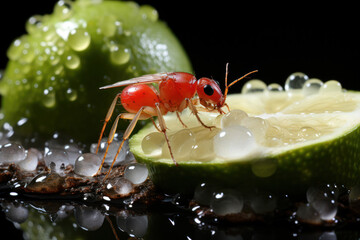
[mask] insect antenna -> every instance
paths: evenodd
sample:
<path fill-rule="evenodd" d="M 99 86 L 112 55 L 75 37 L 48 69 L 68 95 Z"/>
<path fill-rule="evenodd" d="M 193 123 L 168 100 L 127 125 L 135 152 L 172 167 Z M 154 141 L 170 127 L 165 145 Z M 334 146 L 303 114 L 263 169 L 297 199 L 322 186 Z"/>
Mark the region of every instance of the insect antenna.
<path fill-rule="evenodd" d="M 237 79 L 232 82 L 228 85 L 227 83 L 228 71 L 228 65 L 229 63 L 226 64 L 225 82 L 224 101 L 225 104 L 226 100 L 226 99 L 228 92 L 229 87 L 233 86 L 235 84 L 246 77 L 256 72 L 258 72 L 258 70 L 256 70 L 252 71 Z"/>

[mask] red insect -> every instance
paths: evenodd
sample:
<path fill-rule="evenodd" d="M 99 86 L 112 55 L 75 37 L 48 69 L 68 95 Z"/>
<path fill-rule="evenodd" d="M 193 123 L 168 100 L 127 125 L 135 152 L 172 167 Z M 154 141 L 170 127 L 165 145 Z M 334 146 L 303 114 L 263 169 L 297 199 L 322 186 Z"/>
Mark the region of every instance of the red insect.
<path fill-rule="evenodd" d="M 100 89 L 114 88 L 128 85 L 121 93 L 117 94 L 109 108 L 105 120 L 98 142 L 96 154 L 99 148 L 104 131 L 113 113 L 115 107 L 119 98 L 124 108 L 129 112 L 125 113 L 120 113 L 116 118 L 110 131 L 109 137 L 107 141 L 108 144 L 100 167 L 97 174 L 99 174 L 103 165 L 110 145 L 113 140 L 117 127 L 119 119 L 128 119 L 132 120 L 123 135 L 123 139 L 119 147 L 116 155 L 106 176 L 108 176 L 119 154 L 124 143 L 130 136 L 138 120 L 143 120 L 151 118 L 157 130 L 163 133 L 168 146 L 171 157 L 175 164 L 177 164 L 173 156 L 166 131 L 166 125 L 163 116 L 170 112 L 175 112 L 178 118 L 184 127 L 186 126 L 181 119 L 179 114 L 188 106 L 202 126 L 210 129 L 215 127 L 205 125 L 200 119 L 196 105 L 201 104 L 208 111 L 217 111 L 221 114 L 226 113 L 221 109 L 225 106 L 229 109 L 225 102 L 229 87 L 249 75 L 257 71 L 253 71 L 227 85 L 228 65 L 226 65 L 225 86 L 225 91 L 223 95 L 217 82 L 212 79 L 203 77 L 197 80 L 193 74 L 182 72 L 164 73 L 150 74 L 102 87 Z M 159 91 L 154 88 L 151 83 L 159 83 Z M 158 116 L 159 128 L 156 124 L 152 117 Z M 196 93 L 198 97 L 195 97 Z"/>

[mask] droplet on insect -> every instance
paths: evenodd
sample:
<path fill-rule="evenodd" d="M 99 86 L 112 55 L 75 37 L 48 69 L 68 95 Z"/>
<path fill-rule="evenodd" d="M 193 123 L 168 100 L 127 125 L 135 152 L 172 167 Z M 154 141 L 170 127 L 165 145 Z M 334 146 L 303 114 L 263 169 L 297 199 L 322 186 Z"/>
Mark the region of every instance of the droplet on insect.
<path fill-rule="evenodd" d="M 214 146 L 214 150 L 217 156 L 227 159 L 237 159 L 246 156 L 251 153 L 255 150 L 257 145 L 254 137 L 252 133 L 247 128 L 240 126 L 231 126 L 222 129 L 214 138 L 213 144 Z"/>
<path fill-rule="evenodd" d="M 110 50 L 110 58 L 113 63 L 119 65 L 126 64 L 130 59 L 130 50 L 124 46 L 122 45 L 114 45 Z"/>
<path fill-rule="evenodd" d="M 146 5 L 142 5 L 139 9 L 143 19 L 147 19 L 153 22 L 157 21 L 158 19 L 158 14 L 157 10 L 152 7 L 153 6 Z"/>
<path fill-rule="evenodd" d="M 272 83 L 268 85 L 267 88 L 269 92 L 279 92 L 283 91 L 283 88 L 280 84 L 276 83 Z"/>
<path fill-rule="evenodd" d="M 45 107 L 49 108 L 53 108 L 56 104 L 56 100 L 55 93 L 52 88 L 48 88 L 50 89 L 45 89 L 43 92 L 44 95 L 43 98 L 42 102 Z"/>
<path fill-rule="evenodd" d="M 88 48 L 90 44 L 91 40 L 91 37 L 89 33 L 84 29 L 79 29 L 79 28 L 71 31 L 68 37 L 68 43 L 73 50 L 78 51 L 82 51 Z"/>
<path fill-rule="evenodd" d="M 247 113 L 243 111 L 238 109 L 235 109 L 225 114 L 221 119 L 221 126 L 222 128 L 236 125 L 240 125 L 241 121 L 246 118 L 248 117 Z"/>
<path fill-rule="evenodd" d="M 117 225 L 120 230 L 127 233 L 131 236 L 133 236 L 137 238 L 141 238 L 144 237 L 147 232 L 148 226 L 148 219 L 147 215 L 130 215 L 124 212 L 120 212 L 116 218 Z"/>
<path fill-rule="evenodd" d="M 286 91 L 297 90 L 301 90 L 306 81 L 309 79 L 307 75 L 303 73 L 299 72 L 296 72 L 292 74 L 286 79 L 285 85 L 285 89 Z"/>
<path fill-rule="evenodd" d="M 84 206 L 80 206 L 82 207 L 76 207 L 74 213 L 77 224 L 83 229 L 87 231 L 94 231 L 100 229 L 103 224 L 105 217 L 100 210 L 94 209 L 90 207 Z"/>
<path fill-rule="evenodd" d="M 296 212 L 296 216 L 301 220 L 308 223 L 315 224 L 320 224 L 321 222 L 321 220 L 318 212 L 309 204 L 303 204 L 299 206 Z"/>
<path fill-rule="evenodd" d="M 302 89 L 302 92 L 304 96 L 309 96 L 318 93 L 320 89 L 323 84 L 324 83 L 320 80 L 315 78 L 310 78 L 312 79 L 307 80 L 304 85 Z"/>
<path fill-rule="evenodd" d="M 0 147 L 0 162 L 3 163 L 17 163 L 25 159 L 26 158 L 26 154 L 25 150 L 22 145 L 15 143 L 10 142 L 5 144 Z"/>
<path fill-rule="evenodd" d="M 331 80 L 324 83 L 319 90 L 320 95 L 321 94 L 332 93 L 340 93 L 342 92 L 342 88 L 341 83 L 335 80 Z"/>
<path fill-rule="evenodd" d="M 339 192 L 339 191 L 336 185 L 326 184 L 328 185 L 322 186 L 314 186 L 309 188 L 306 193 L 307 199 L 310 205 L 319 213 L 320 219 L 330 221 L 328 220 L 333 220 L 337 213 L 337 200 Z"/>
<path fill-rule="evenodd" d="M 26 157 L 24 160 L 20 161 L 18 165 L 21 170 L 26 171 L 35 171 L 38 164 L 39 159 L 39 155 L 41 154 L 38 150 L 34 148 L 30 148 L 30 149 L 26 151 Z"/>
<path fill-rule="evenodd" d="M 164 134 L 159 132 L 155 132 L 148 134 L 142 141 L 142 142 L 141 146 L 144 153 L 148 155 L 156 156 L 160 156 L 162 153 L 162 146 L 164 145 L 165 141 Z"/>
<path fill-rule="evenodd" d="M 65 66 L 70 69 L 75 69 L 79 67 L 80 65 L 80 59 L 78 55 L 74 54 L 73 55 L 72 53 L 67 56 L 66 57 L 65 62 Z"/>
<path fill-rule="evenodd" d="M 39 15 L 35 15 L 35 16 L 30 17 L 26 23 L 25 27 L 27 32 L 30 34 L 34 34 L 38 33 L 42 25 L 42 22 L 43 16 Z"/>
<path fill-rule="evenodd" d="M 70 1 L 64 0 L 59 0 L 55 5 L 54 10 L 54 14 L 62 20 L 66 19 L 70 17 L 72 13 L 71 8 L 72 10 L 72 3 Z"/>
<path fill-rule="evenodd" d="M 253 80 L 248 81 L 243 87 L 241 92 L 242 94 L 251 93 L 263 92 L 267 90 L 267 85 L 262 81 L 257 79 L 253 79 Z"/>
<path fill-rule="evenodd" d="M 243 197 L 239 194 L 235 194 L 231 192 L 225 191 L 221 191 L 223 192 L 216 192 L 214 193 L 210 203 L 210 207 L 211 207 L 214 213 L 220 216 L 224 216 L 230 214 L 236 214 L 241 212 L 243 208 L 244 204 Z"/>
<path fill-rule="evenodd" d="M 72 102 L 76 100 L 77 98 L 77 91 L 71 88 L 68 88 L 66 91 L 66 98 L 70 101 Z"/>
<path fill-rule="evenodd" d="M 182 129 L 169 137 L 170 146 L 175 159 L 180 161 L 189 159 L 189 157 L 196 143 L 194 135 L 192 131 L 188 129 Z M 162 149 L 162 153 L 163 157 L 168 157 L 169 159 L 170 155 L 167 143 L 165 142 Z"/>
<path fill-rule="evenodd" d="M 198 203 L 209 206 L 210 205 L 210 201 L 212 197 L 214 189 L 208 184 L 206 183 L 202 183 L 196 187 L 194 194 L 194 201 L 195 199 Z"/>
<path fill-rule="evenodd" d="M 255 175 L 258 177 L 264 178 L 272 176 L 276 171 L 277 167 L 277 162 L 273 160 L 260 160 L 252 163 L 251 168 L 252 171 L 254 175 Z"/>
<path fill-rule="evenodd" d="M 124 177 L 128 180 L 134 184 L 140 184 L 144 182 L 147 179 L 148 175 L 148 170 L 145 164 L 135 163 L 134 163 L 127 166 L 124 172 Z"/>
<path fill-rule="evenodd" d="M 132 183 L 128 180 L 124 178 L 116 178 L 109 180 L 106 185 L 106 189 L 107 193 L 114 194 L 118 194 L 124 196 L 130 194 L 133 189 L 133 187 Z"/>
<path fill-rule="evenodd" d="M 84 176 L 90 176 L 88 177 L 94 176 L 97 172 L 101 164 L 102 159 L 100 159 L 100 157 L 98 155 L 90 153 L 86 153 L 84 154 L 83 154 L 76 159 L 75 164 L 74 172 L 79 175 Z"/>

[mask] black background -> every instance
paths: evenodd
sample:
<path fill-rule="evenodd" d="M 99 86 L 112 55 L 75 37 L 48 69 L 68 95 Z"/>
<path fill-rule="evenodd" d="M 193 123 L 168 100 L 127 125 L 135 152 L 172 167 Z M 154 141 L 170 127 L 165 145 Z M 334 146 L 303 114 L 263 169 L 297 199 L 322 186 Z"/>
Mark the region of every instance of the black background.
<path fill-rule="evenodd" d="M 283 84 L 288 75 L 296 71 L 300 71 L 324 81 L 335 79 L 341 82 L 344 88 L 360 90 L 358 83 L 360 78 L 359 69 L 360 43 L 359 26 L 360 20 L 356 11 L 357 5 L 345 5 L 338 2 L 328 3 L 314 2 L 310 5 L 303 1 L 299 2 L 292 1 L 290 5 L 261 2 L 255 1 L 250 2 L 238 1 L 172 1 L 138 0 L 138 4 L 150 4 L 158 10 L 160 19 L 166 22 L 180 40 L 188 54 L 193 65 L 194 71 L 197 77 L 212 77 L 221 82 L 224 78 L 225 64 L 229 62 L 229 79 L 234 79 L 256 68 L 260 72 L 253 76 L 269 83 L 276 82 Z M 7 60 L 6 55 L 6 49 L 14 39 L 25 32 L 25 22 L 31 15 L 51 13 L 56 0 L 47 1 L 10 1 L 1 3 L 2 12 L 0 20 L 2 30 L 0 50 L 0 68 L 5 68 Z M 238 84 L 232 91 L 239 91 L 242 84 Z"/>

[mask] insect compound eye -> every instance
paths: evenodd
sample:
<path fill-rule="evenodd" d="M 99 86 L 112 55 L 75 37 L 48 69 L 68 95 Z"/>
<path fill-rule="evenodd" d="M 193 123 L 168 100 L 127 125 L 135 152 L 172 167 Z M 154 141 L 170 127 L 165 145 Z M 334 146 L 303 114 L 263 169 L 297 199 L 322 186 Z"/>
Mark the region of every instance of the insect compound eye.
<path fill-rule="evenodd" d="M 209 96 L 213 95 L 214 91 L 213 87 L 210 85 L 205 85 L 204 88 L 204 93 Z"/>

